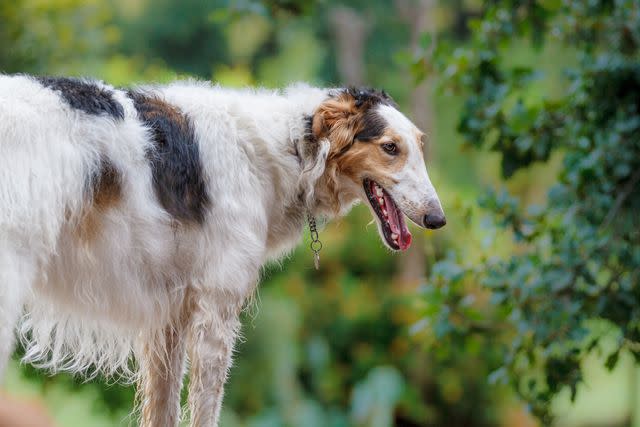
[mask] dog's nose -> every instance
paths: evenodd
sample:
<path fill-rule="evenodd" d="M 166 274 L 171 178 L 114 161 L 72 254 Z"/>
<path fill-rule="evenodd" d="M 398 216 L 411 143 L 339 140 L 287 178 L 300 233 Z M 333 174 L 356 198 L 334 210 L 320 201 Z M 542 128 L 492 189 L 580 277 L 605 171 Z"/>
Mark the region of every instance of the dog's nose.
<path fill-rule="evenodd" d="M 443 213 L 429 213 L 424 216 L 423 223 L 425 228 L 432 229 L 438 229 L 442 227 L 446 224 L 446 219 Z"/>

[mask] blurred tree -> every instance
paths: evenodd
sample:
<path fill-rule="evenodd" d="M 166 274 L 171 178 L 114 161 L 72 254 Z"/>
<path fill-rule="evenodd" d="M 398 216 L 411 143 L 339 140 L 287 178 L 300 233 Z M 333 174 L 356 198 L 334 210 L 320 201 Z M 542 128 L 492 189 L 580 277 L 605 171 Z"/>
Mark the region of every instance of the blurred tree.
<path fill-rule="evenodd" d="M 148 61 L 160 59 L 173 70 L 207 79 L 211 78 L 214 64 L 227 62 L 228 56 L 227 45 L 219 25 L 215 25 L 215 20 L 220 18 L 217 13 L 227 4 L 224 0 L 186 0 L 182 1 L 168 0 L 144 1 L 140 11 L 132 16 L 125 15 L 120 17 L 124 30 L 120 45 L 120 49 L 124 54 L 142 56 Z"/>
<path fill-rule="evenodd" d="M 435 292 L 441 299 L 437 309 L 426 319 L 447 331 L 443 336 L 462 337 L 480 326 L 464 301 L 468 283 L 478 281 L 491 290 L 489 312 L 480 317 L 486 330 L 503 334 L 507 344 L 502 355 L 502 365 L 489 376 L 493 382 L 508 381 L 546 424 L 551 418 L 549 401 L 566 387 L 574 399 L 583 378 L 582 361 L 593 351 L 608 351 L 605 363 L 612 370 L 623 351 L 631 353 L 640 363 L 640 100 L 640 6 L 636 0 L 543 1 L 527 2 L 499 0 L 485 3 L 481 18 L 471 24 L 472 42 L 468 47 L 453 49 L 444 41 L 421 64 L 429 64 L 454 88 L 468 95 L 458 127 L 469 146 L 486 147 L 501 154 L 501 173 L 507 179 L 535 162 L 545 162 L 555 155 L 562 159 L 545 205 L 523 209 L 517 199 L 503 191 L 490 191 L 481 201 L 481 206 L 493 214 L 498 227 L 508 229 L 516 240 L 516 252 L 504 258 L 487 256 L 481 264 L 462 263 L 456 255 L 436 265 L 425 298 L 432 298 Z M 566 84 L 559 92 L 541 93 L 534 90 L 540 68 L 515 65 L 509 59 L 510 46 L 526 35 L 537 48 L 547 43 L 563 43 L 577 54 L 578 60 L 566 70 Z M 613 351 L 602 345 L 602 336 L 615 337 Z M 455 320 L 456 313 L 469 319 L 461 323 Z M 504 320 L 512 327 L 505 331 L 500 330 Z"/>
<path fill-rule="evenodd" d="M 422 0 L 418 1 L 406 0 L 395 0 L 395 7 L 401 17 L 409 24 L 411 32 L 409 50 L 414 51 L 418 50 L 421 36 L 436 37 L 435 18 L 436 0 Z M 425 79 L 417 85 L 411 93 L 409 101 L 411 111 L 410 115 L 415 124 L 425 132 L 425 139 L 424 154 L 427 159 L 432 160 L 430 147 L 434 143 L 433 139 L 435 122 L 432 104 L 432 79 Z M 401 280 L 406 284 L 414 285 L 425 282 L 427 270 L 427 258 L 425 252 L 426 239 L 424 233 L 415 233 L 412 245 L 403 257 L 399 259 Z"/>
<path fill-rule="evenodd" d="M 71 71 L 65 68 L 65 64 L 77 64 L 80 56 L 87 62 L 101 57 L 109 46 L 118 40 L 118 31 L 110 25 L 111 13 L 105 2 L 97 0 L 71 0 L 63 2 L 46 2 L 35 0 L 0 1 L 0 72 L 63 73 Z"/>
<path fill-rule="evenodd" d="M 356 11 L 343 5 L 335 5 L 329 12 L 329 24 L 335 36 L 337 66 L 339 71 L 340 80 L 345 85 L 362 86 L 365 80 L 365 68 L 364 63 L 365 43 L 368 30 L 368 26 L 364 17 Z"/>

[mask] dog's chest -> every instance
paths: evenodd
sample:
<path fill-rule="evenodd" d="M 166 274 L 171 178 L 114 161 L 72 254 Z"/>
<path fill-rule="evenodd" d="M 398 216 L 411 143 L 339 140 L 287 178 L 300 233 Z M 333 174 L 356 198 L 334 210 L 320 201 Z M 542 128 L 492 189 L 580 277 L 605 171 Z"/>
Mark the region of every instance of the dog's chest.
<path fill-rule="evenodd" d="M 284 207 L 282 213 L 276 215 L 272 215 L 272 218 L 269 227 L 267 239 L 267 259 L 274 260 L 279 258 L 284 254 L 292 250 L 298 243 L 301 237 L 301 230 L 303 229 L 305 221 L 305 208 L 301 201 Z"/>

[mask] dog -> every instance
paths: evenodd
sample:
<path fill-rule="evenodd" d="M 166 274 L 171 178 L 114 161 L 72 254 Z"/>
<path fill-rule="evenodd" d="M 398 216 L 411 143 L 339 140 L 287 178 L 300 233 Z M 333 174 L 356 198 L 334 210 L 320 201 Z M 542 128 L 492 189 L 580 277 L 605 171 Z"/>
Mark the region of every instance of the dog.
<path fill-rule="evenodd" d="M 207 82 L 187 81 L 122 90 L 91 79 L 0 74 L 0 375 L 5 367 L 18 337 L 25 349 L 24 361 L 49 369 L 118 376 L 137 383 L 141 426 L 174 426 L 180 421 L 180 393 L 188 362 L 190 374 L 188 405 L 192 426 L 217 426 L 234 344 L 240 328 L 239 315 L 257 285 L 262 266 L 287 254 L 300 240 L 307 220 L 344 216 L 358 200 L 368 204 L 383 242 L 391 251 L 407 250 L 412 241 L 404 215 L 421 227 L 436 229 L 446 224 L 443 209 L 427 173 L 422 152 L 423 133 L 399 110 L 390 96 L 380 90 L 348 88 L 316 88 L 300 84 L 281 91 L 222 88 Z"/>

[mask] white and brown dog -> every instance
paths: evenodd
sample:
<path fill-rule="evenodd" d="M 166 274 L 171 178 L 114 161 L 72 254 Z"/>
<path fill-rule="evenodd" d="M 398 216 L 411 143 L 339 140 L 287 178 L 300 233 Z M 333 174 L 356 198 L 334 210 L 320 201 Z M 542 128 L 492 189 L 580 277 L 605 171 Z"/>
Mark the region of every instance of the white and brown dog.
<path fill-rule="evenodd" d="M 384 243 L 393 250 L 406 250 L 412 241 L 403 214 L 421 227 L 438 228 L 445 224 L 443 210 L 423 163 L 421 133 L 382 91 L 349 89 L 321 89 L 298 85 L 283 91 L 230 90 L 197 81 L 123 90 L 90 80 L 0 75 L 0 375 L 11 355 L 16 330 L 26 349 L 25 360 L 56 370 L 120 374 L 139 382 L 143 426 L 173 426 L 180 419 L 180 393 L 188 359 L 190 368 L 189 404 L 192 426 L 216 426 L 244 302 L 254 292 L 262 265 L 288 252 L 299 242 L 307 215 L 329 218 L 345 214 L 358 199 L 369 205 Z"/>

